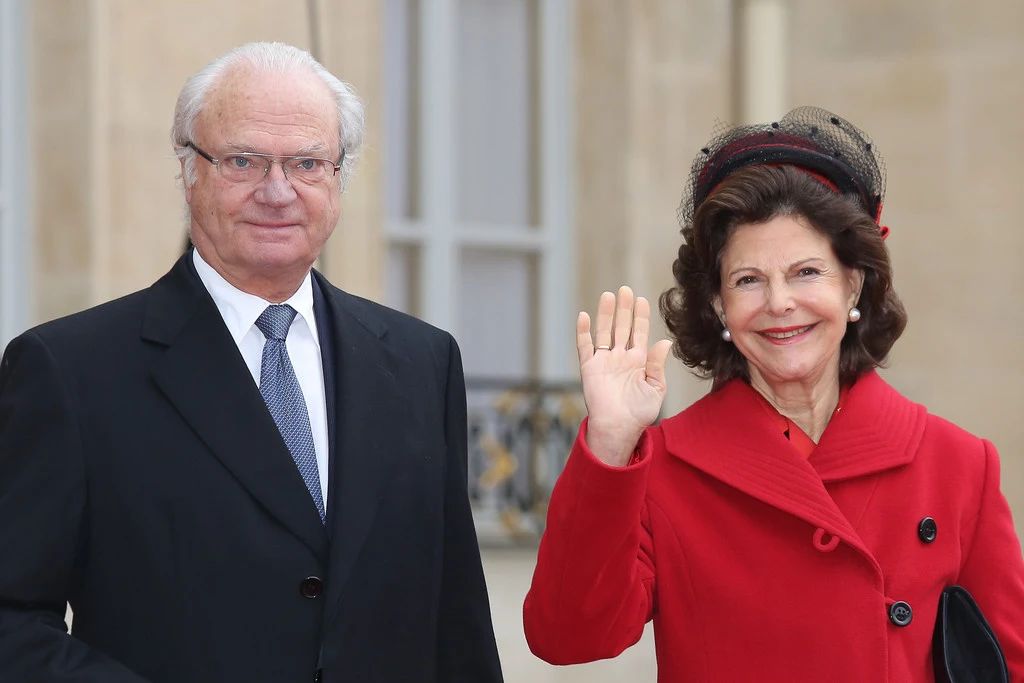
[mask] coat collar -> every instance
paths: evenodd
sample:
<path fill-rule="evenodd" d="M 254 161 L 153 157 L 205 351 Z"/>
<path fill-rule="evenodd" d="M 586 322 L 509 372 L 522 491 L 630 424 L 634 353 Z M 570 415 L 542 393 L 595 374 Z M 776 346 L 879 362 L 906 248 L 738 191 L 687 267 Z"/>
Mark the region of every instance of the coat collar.
<path fill-rule="evenodd" d="M 334 396 L 327 399 L 333 418 L 329 515 L 334 531 L 331 544 L 298 471 L 214 303 L 195 272 L 188 253 L 168 273 L 150 288 L 141 331 L 142 340 L 167 347 L 150 370 L 155 382 L 186 421 L 222 463 L 265 508 L 330 567 L 331 592 L 339 594 L 372 525 L 399 446 L 392 442 L 401 435 L 394 427 L 404 422 L 408 408 L 407 390 L 399 382 L 409 361 L 389 344 L 388 327 L 371 304 L 333 287 L 320 273 L 313 273 L 325 310 L 335 362 L 325 365 L 333 375 Z"/>
<path fill-rule="evenodd" d="M 219 460 L 260 503 L 298 537 L 320 558 L 327 560 L 327 536 L 303 481 L 217 307 L 199 279 L 188 252 L 168 273 L 150 288 L 141 333 L 141 339 L 167 347 L 151 367 L 152 378 L 174 407 Z"/>
<path fill-rule="evenodd" d="M 676 416 L 661 422 L 667 452 L 742 492 L 814 524 L 869 553 L 827 491 L 825 484 L 881 472 L 911 463 L 925 431 L 926 409 L 901 396 L 873 371 L 863 374 L 850 389 L 845 407 L 833 417 L 809 460 L 800 456 L 777 428 L 749 384 L 735 379 Z"/>
<path fill-rule="evenodd" d="M 809 461 L 825 482 L 829 483 L 873 474 L 909 464 L 913 461 L 924 435 L 927 418 L 927 412 L 924 406 L 914 403 L 897 392 L 873 370 L 862 376 L 851 388 L 846 405 L 830 422 Z"/>

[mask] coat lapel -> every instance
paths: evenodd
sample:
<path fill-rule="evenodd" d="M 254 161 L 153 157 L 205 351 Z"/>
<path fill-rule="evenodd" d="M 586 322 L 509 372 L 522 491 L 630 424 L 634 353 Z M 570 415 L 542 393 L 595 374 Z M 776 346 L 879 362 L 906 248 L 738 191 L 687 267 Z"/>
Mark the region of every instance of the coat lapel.
<path fill-rule="evenodd" d="M 409 375 L 406 369 L 409 361 L 393 350 L 388 338 L 388 327 L 360 300 L 341 291 L 316 274 L 330 312 L 335 351 L 334 384 L 336 395 L 334 422 L 337 426 L 332 464 L 330 504 L 333 508 L 330 558 L 329 605 L 336 609 L 356 560 L 373 524 L 385 488 L 396 466 L 401 449 L 400 430 L 402 424 L 407 424 L 408 397 L 398 378 Z"/>
<path fill-rule="evenodd" d="M 214 454 L 255 499 L 324 561 L 328 558 L 326 533 L 303 481 L 216 306 L 192 269 L 190 251 L 176 265 L 172 271 L 151 288 L 142 333 L 143 339 L 167 346 L 166 350 L 151 369 L 154 380 L 176 409 Z"/>
<path fill-rule="evenodd" d="M 329 310 L 325 295 L 317 277 L 312 277 L 314 315 L 317 321 L 317 330 L 320 344 L 323 375 L 328 437 L 328 462 L 327 521 L 325 527 L 329 537 L 334 527 L 335 509 L 331 502 L 334 484 L 337 425 L 336 351 L 337 345 L 332 315 Z"/>
<path fill-rule="evenodd" d="M 872 557 L 869 550 L 827 491 L 825 484 L 856 476 L 865 476 L 910 462 L 923 434 L 924 410 L 901 397 L 873 372 L 867 373 L 850 389 L 845 408 L 833 419 L 810 460 L 800 456 L 772 421 L 750 386 L 736 379 L 674 418 L 662 421 L 667 450 L 675 456 L 740 491 L 825 530 Z"/>
<path fill-rule="evenodd" d="M 927 419 L 927 412 L 924 406 L 914 403 L 901 395 L 885 382 L 875 371 L 863 375 L 851 389 L 846 406 L 832 420 L 809 460 L 824 482 L 830 483 L 873 474 L 911 463 L 923 438 Z"/>

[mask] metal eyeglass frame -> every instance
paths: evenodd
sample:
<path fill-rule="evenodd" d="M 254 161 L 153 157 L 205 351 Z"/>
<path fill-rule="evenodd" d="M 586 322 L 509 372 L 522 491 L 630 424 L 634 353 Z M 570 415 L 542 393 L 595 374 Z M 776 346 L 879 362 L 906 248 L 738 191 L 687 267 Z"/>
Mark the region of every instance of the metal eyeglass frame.
<path fill-rule="evenodd" d="M 334 172 L 330 177 L 335 177 L 340 170 L 345 158 L 344 148 L 337 163 L 328 159 L 302 155 L 295 156 L 287 155 L 275 155 L 251 152 L 240 152 L 232 153 L 225 156 L 240 156 L 246 158 L 259 158 L 268 160 L 269 162 L 264 173 L 265 178 L 275 160 L 281 163 L 285 176 L 290 178 L 282 161 L 291 160 L 312 160 L 332 164 Z M 220 170 L 220 163 L 222 159 L 215 158 L 197 146 L 194 142 L 188 141 L 185 145 L 193 150 Z"/>

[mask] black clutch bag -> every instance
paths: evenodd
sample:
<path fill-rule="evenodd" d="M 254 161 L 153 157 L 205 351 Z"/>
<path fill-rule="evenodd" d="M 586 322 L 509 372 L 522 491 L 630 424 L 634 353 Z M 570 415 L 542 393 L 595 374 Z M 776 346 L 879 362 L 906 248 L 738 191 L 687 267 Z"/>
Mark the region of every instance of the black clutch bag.
<path fill-rule="evenodd" d="M 937 683 L 1009 683 L 1009 675 L 1006 662 L 996 637 L 973 598 L 964 588 L 954 585 L 945 589 L 940 596 L 938 614 L 933 639 L 933 660 Z"/>

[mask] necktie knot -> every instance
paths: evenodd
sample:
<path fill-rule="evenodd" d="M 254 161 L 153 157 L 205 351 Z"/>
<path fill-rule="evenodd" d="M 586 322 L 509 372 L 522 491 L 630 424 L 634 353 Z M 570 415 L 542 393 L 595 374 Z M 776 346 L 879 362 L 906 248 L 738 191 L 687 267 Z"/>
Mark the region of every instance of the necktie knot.
<path fill-rule="evenodd" d="M 268 306 L 254 323 L 267 339 L 285 340 L 291 324 L 297 313 L 292 307 L 286 304 L 277 304 Z"/>

